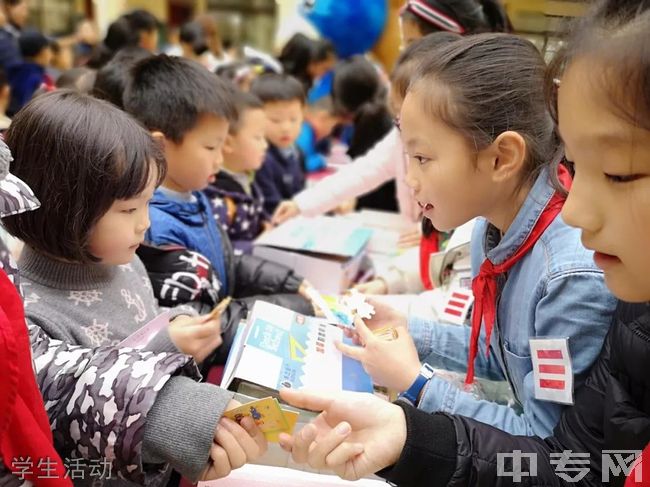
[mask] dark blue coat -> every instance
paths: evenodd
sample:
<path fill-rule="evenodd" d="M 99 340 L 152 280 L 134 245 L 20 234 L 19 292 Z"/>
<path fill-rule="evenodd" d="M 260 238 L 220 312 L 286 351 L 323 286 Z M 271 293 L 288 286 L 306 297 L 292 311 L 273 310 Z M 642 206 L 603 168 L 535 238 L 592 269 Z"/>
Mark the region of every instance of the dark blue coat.
<path fill-rule="evenodd" d="M 255 181 L 259 186 L 265 199 L 264 207 L 269 214 L 273 214 L 277 206 L 282 200 L 290 199 L 305 187 L 304 160 L 304 156 L 301 151 L 297 148 L 298 157 L 290 159 L 285 157 L 278 148 L 270 144 L 262 167 L 258 170 L 255 177 Z"/>

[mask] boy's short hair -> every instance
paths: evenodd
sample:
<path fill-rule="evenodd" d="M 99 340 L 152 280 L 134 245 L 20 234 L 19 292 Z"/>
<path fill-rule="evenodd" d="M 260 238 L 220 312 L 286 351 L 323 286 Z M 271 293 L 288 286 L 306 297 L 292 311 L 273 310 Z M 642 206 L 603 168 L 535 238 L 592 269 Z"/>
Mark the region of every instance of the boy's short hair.
<path fill-rule="evenodd" d="M 141 61 L 132 68 L 123 99 L 125 110 L 137 118 L 151 131 L 160 131 L 169 139 L 177 143 L 181 142 L 185 134 L 193 128 L 201 115 L 211 115 L 230 122 L 236 119 L 236 111 L 232 98 L 232 89 L 226 82 L 207 70 L 197 62 L 179 57 L 172 57 L 162 54 Z"/>
<path fill-rule="evenodd" d="M 119 50 L 109 62 L 97 71 L 91 94 L 96 97 L 110 102 L 123 110 L 123 97 L 130 74 L 130 70 L 140 61 L 153 56 L 148 50 L 137 46 L 133 46 Z"/>
<path fill-rule="evenodd" d="M 302 84 L 297 79 L 290 75 L 273 73 L 268 73 L 258 77 L 253 81 L 250 91 L 261 99 L 263 103 L 267 103 L 283 101 L 291 101 L 296 100 L 305 105 L 305 93 Z"/>
<path fill-rule="evenodd" d="M 237 90 L 233 92 L 233 99 L 237 113 L 237 118 L 231 124 L 229 130 L 231 134 L 235 134 L 240 130 L 243 114 L 248 110 L 263 109 L 264 105 L 260 98 L 255 95 L 254 94 Z"/>
<path fill-rule="evenodd" d="M 53 41 L 37 30 L 30 29 L 23 32 L 18 39 L 19 48 L 22 56 L 26 58 L 33 58 L 35 57 L 46 48 L 51 46 Z"/>
<path fill-rule="evenodd" d="M 97 262 L 97 258 L 90 254 L 88 247 L 89 237 L 94 226 L 116 200 L 129 199 L 141 194 L 155 174 L 158 185 L 166 176 L 166 165 L 159 146 L 145 129 L 134 119 L 109 103 L 71 90 L 58 90 L 35 97 L 15 116 L 4 138 L 12 153 L 11 172 L 28 184 L 43 204 L 38 210 L 3 218 L 2 222 L 8 232 L 39 252 L 58 258 L 81 263 Z"/>
<path fill-rule="evenodd" d="M 151 32 L 159 28 L 160 24 L 157 18 L 150 12 L 144 9 L 135 9 L 124 15 L 131 26 L 136 32 Z"/>

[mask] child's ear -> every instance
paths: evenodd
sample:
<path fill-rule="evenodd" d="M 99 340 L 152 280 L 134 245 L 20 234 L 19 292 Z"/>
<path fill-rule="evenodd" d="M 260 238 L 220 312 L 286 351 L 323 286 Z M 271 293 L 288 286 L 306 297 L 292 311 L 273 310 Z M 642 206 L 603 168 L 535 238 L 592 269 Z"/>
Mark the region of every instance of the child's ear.
<path fill-rule="evenodd" d="M 151 131 L 150 133 L 152 137 L 153 137 L 155 141 L 161 144 L 163 144 L 166 139 L 165 135 L 160 131 Z"/>
<path fill-rule="evenodd" d="M 234 151 L 234 138 L 232 134 L 228 133 L 224 141 L 224 143 L 222 147 L 222 153 L 225 154 L 232 154 Z"/>
<path fill-rule="evenodd" d="M 526 141 L 519 133 L 512 131 L 506 131 L 498 136 L 489 148 L 495 157 L 492 166 L 492 178 L 494 182 L 505 182 L 514 178 L 518 179 L 525 162 L 526 154 Z"/>

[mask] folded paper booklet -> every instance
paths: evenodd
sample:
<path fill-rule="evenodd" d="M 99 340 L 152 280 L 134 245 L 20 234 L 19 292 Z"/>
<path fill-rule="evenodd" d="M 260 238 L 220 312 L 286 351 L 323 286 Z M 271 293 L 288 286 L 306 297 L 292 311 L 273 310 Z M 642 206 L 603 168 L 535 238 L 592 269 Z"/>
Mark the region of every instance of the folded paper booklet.
<path fill-rule="evenodd" d="M 308 317 L 282 307 L 257 300 L 246 321 L 237 331 L 224 372 L 222 387 L 238 391 L 241 384 L 247 384 L 260 391 L 266 391 L 270 395 L 275 395 L 283 387 L 300 389 L 304 388 L 325 391 L 339 391 L 344 390 L 373 392 L 372 381 L 359 362 L 343 356 L 333 344 L 337 341 L 351 343 L 340 327 L 330 324 L 327 319 Z"/>
<path fill-rule="evenodd" d="M 169 326 L 169 311 L 165 311 L 143 326 L 134 333 L 130 335 L 117 345 L 118 348 L 130 347 L 133 348 L 142 348 L 150 342 L 159 331 Z"/>

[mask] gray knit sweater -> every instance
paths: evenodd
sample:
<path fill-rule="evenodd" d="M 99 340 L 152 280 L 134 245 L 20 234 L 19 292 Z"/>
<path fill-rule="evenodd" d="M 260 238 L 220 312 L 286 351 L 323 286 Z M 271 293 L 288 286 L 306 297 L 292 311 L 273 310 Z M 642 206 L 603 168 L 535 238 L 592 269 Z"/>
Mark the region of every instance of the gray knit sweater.
<path fill-rule="evenodd" d="M 28 321 L 40 327 L 51 337 L 70 343 L 92 348 L 117 344 L 160 313 L 145 269 L 137 255 L 131 263 L 123 266 L 82 265 L 59 262 L 38 253 L 26 246 L 18 263 L 24 290 L 25 313 Z M 232 396 L 230 392 L 209 384 L 199 384 L 186 377 L 174 377 L 163 387 L 147 418 L 142 446 L 143 459 L 149 463 L 168 463 L 194 481 L 206 465 L 216 425 Z M 145 348 L 153 352 L 177 351 L 167 332 L 161 331 Z M 182 314 L 197 314 L 189 306 L 171 309 L 171 318 Z"/>
<path fill-rule="evenodd" d="M 130 264 L 118 266 L 72 264 L 54 260 L 26 247 L 21 255 L 18 265 L 24 289 L 24 302 L 27 317 L 53 338 L 90 348 L 117 344 L 142 327 L 160 313 L 145 267 L 136 255 Z M 166 330 L 161 330 L 145 349 L 157 352 L 178 352 Z M 196 311 L 188 306 L 171 309 L 171 318 L 181 314 L 196 315 Z"/>

